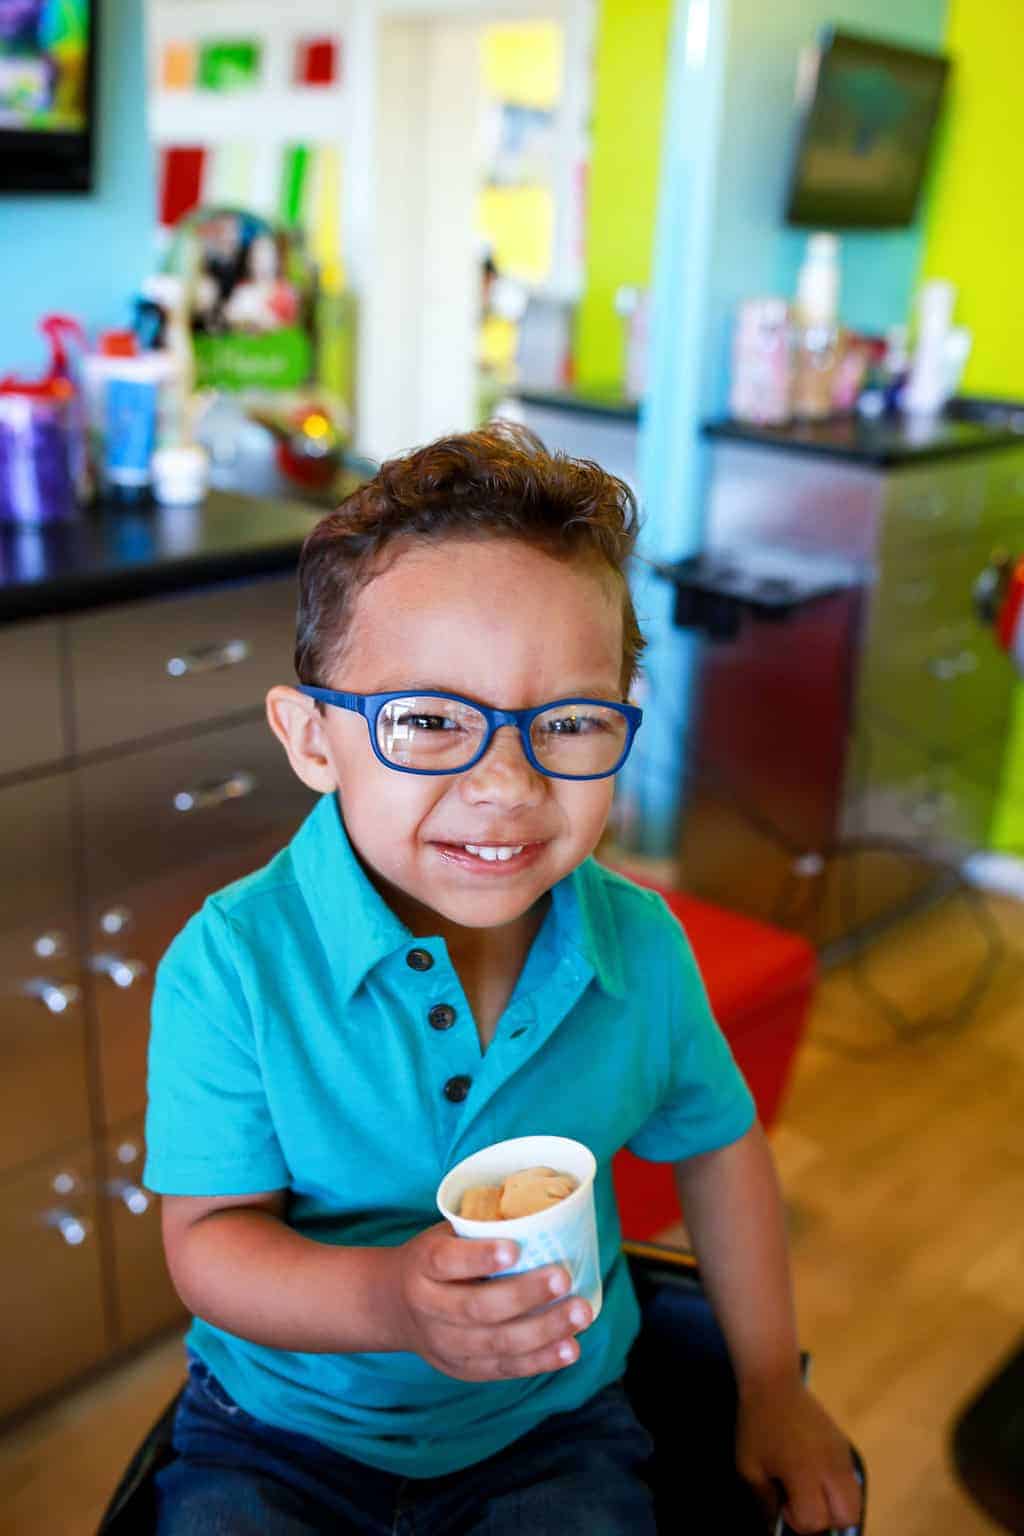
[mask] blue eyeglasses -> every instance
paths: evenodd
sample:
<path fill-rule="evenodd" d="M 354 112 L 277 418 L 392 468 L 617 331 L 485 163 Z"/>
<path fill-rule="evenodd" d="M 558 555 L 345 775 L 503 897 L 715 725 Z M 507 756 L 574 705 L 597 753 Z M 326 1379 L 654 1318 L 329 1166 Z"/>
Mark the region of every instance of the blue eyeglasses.
<path fill-rule="evenodd" d="M 506 726 L 517 728 L 526 758 L 537 772 L 550 777 L 578 780 L 597 779 L 613 775 L 623 767 L 642 719 L 642 709 L 627 704 L 580 697 L 562 699 L 533 708 L 512 711 L 489 708 L 455 694 L 438 692 L 355 694 L 300 684 L 299 692 L 320 702 L 358 713 L 366 719 L 371 744 L 378 759 L 387 767 L 403 772 L 438 775 L 464 772 L 474 766 L 486 752 L 497 729 Z"/>

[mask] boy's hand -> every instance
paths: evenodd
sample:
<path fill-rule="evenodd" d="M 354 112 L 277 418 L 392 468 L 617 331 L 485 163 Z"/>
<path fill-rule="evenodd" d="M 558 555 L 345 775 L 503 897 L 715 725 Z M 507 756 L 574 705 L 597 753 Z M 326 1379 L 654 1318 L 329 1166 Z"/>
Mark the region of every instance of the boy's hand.
<path fill-rule="evenodd" d="M 853 1469 L 848 1441 L 818 1402 L 796 1377 L 789 1383 L 740 1392 L 737 1428 L 737 1463 L 740 1473 L 750 1484 L 772 1519 L 780 1509 L 776 1482 L 786 1491 L 782 1511 L 795 1532 L 813 1533 L 854 1524 L 861 1519 L 861 1490 Z"/>
<path fill-rule="evenodd" d="M 514 1264 L 519 1246 L 509 1240 L 470 1240 L 455 1236 L 448 1222 L 439 1223 L 393 1251 L 396 1259 L 394 1298 L 399 1347 L 414 1352 L 445 1374 L 465 1381 L 484 1381 L 531 1376 L 562 1369 L 580 1356 L 574 1336 L 593 1321 L 590 1305 L 577 1296 L 549 1308 L 555 1298 L 566 1295 L 571 1282 L 566 1269 L 554 1264 L 516 1276 L 487 1280 Z"/>

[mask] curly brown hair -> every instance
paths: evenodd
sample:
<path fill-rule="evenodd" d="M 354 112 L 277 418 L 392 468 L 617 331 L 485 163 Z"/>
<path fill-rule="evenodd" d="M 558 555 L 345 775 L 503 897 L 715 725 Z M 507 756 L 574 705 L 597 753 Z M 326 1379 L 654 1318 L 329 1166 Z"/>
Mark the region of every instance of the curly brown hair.
<path fill-rule="evenodd" d="M 356 595 L 382 568 L 385 548 L 406 538 L 514 537 L 563 560 L 589 558 L 608 570 L 621 587 L 623 623 L 622 689 L 625 697 L 636 675 L 644 644 L 624 570 L 639 532 L 635 497 L 626 485 L 593 462 L 547 452 L 539 439 L 525 429 L 502 421 L 472 432 L 444 437 L 407 454 L 383 462 L 376 475 L 315 525 L 305 540 L 300 556 L 295 668 L 300 682 L 324 686 L 340 661 Z"/>

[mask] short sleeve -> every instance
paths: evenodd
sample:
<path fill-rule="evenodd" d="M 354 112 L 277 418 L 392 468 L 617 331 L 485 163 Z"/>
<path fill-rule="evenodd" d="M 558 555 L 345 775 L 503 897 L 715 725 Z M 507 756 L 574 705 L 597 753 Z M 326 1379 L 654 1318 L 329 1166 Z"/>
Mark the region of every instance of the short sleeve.
<path fill-rule="evenodd" d="M 729 1144 L 748 1132 L 755 1118 L 755 1107 L 749 1088 L 712 1013 L 704 983 L 682 926 L 662 902 L 660 906 L 662 927 L 657 948 L 659 988 L 662 1006 L 657 1012 L 666 1019 L 667 1037 L 663 1042 L 665 1088 L 660 1105 L 628 1143 L 629 1149 L 638 1156 L 653 1161 L 676 1161 Z"/>
<path fill-rule="evenodd" d="M 208 1196 L 257 1193 L 287 1187 L 289 1173 L 272 1123 L 250 1012 L 235 960 L 232 925 L 212 900 L 178 934 L 158 967 L 152 1007 L 146 1128 L 147 1158 L 143 1182 L 161 1194 Z"/>

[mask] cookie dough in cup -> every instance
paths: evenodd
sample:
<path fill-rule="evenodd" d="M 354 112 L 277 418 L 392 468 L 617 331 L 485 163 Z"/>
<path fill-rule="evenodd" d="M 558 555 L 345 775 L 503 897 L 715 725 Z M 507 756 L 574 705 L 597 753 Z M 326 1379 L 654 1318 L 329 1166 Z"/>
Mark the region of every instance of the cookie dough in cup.
<path fill-rule="evenodd" d="M 602 1286 L 594 1198 L 595 1159 L 590 1149 L 578 1141 L 558 1136 L 532 1135 L 499 1142 L 478 1151 L 454 1166 L 441 1182 L 437 1194 L 437 1207 L 458 1235 L 473 1239 L 508 1239 L 519 1245 L 518 1262 L 503 1274 L 517 1274 L 549 1264 L 561 1263 L 571 1275 L 571 1292 L 589 1301 L 596 1319 L 602 1304 Z M 577 1189 L 553 1206 L 526 1216 L 490 1221 L 471 1220 L 460 1216 L 462 1197 L 471 1188 L 482 1185 L 501 1185 L 508 1176 L 539 1165 L 570 1175 L 577 1181 Z"/>

